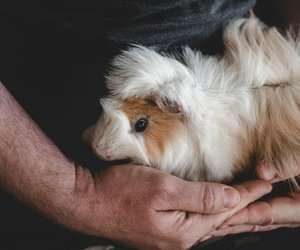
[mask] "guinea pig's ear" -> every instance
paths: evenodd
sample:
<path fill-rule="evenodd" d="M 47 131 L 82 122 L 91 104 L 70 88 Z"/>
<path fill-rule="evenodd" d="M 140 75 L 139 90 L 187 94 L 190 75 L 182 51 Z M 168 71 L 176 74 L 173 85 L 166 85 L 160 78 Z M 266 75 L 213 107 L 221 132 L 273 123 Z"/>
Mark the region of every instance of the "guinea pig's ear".
<path fill-rule="evenodd" d="M 155 102 L 160 109 L 165 112 L 181 115 L 182 113 L 182 109 L 180 105 L 177 102 L 164 97 L 165 98 L 160 97 L 156 97 L 155 100 Z"/>
<path fill-rule="evenodd" d="M 96 124 L 94 124 L 92 125 L 86 129 L 84 131 L 82 135 L 82 137 L 85 143 L 89 145 L 93 144 L 92 143 L 93 138 L 96 126 Z"/>

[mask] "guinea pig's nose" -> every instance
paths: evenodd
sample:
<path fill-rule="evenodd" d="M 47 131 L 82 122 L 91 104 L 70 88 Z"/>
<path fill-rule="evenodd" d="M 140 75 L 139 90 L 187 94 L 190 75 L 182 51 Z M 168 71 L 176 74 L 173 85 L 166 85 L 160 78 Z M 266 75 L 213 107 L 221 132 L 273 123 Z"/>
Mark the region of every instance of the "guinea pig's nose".
<path fill-rule="evenodd" d="M 100 158 L 104 160 L 112 160 L 113 158 L 113 154 L 112 150 L 111 150 L 102 144 L 99 144 L 95 146 L 95 149 L 96 153 L 99 157 Z"/>

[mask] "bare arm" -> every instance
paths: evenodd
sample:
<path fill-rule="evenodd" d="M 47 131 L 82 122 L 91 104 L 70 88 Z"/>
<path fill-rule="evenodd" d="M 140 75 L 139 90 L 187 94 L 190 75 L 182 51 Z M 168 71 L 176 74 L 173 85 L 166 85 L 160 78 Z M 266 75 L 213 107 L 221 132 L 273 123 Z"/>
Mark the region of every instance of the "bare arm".
<path fill-rule="evenodd" d="M 109 238 L 134 246 L 142 247 L 143 249 L 152 248 L 167 248 L 186 249 L 198 241 L 202 241 L 210 237 L 213 230 L 231 215 L 266 193 L 270 191 L 271 186 L 267 182 L 255 181 L 243 184 L 234 188 L 220 184 L 210 183 L 191 183 L 151 168 L 131 165 L 115 166 L 98 173 L 93 173 L 67 159 L 53 143 L 47 138 L 7 91 L 0 82 L 0 186 L 21 202 L 29 206 L 58 224 L 81 233 Z"/>
<path fill-rule="evenodd" d="M 61 224 L 67 224 L 72 228 L 77 226 L 72 224 L 74 220 L 72 211 L 76 211 L 76 204 L 74 194 L 75 188 L 84 190 L 92 188 L 84 185 L 82 186 L 76 182 L 76 174 L 78 179 L 78 177 L 91 178 L 90 174 L 86 171 L 80 168 L 75 166 L 73 162 L 67 159 L 58 149 L 43 133 L 18 104 L 0 82 L 0 182 L 0 186 L 6 190 L 21 202 L 26 204 L 41 213 Z"/>

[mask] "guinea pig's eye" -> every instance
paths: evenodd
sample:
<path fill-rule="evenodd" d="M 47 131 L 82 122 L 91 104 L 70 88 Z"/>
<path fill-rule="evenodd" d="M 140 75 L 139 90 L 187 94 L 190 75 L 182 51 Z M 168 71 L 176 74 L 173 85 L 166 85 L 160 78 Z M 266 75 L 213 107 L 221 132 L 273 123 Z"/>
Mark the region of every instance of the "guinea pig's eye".
<path fill-rule="evenodd" d="M 148 125 L 148 119 L 146 118 L 141 118 L 135 123 L 134 128 L 135 132 L 139 133 L 143 132 L 147 129 Z"/>

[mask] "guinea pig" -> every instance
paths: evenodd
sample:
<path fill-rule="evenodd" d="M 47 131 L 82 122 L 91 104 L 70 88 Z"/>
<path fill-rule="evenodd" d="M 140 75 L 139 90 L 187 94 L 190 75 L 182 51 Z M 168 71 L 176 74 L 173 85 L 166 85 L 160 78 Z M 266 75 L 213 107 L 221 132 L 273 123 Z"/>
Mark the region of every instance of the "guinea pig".
<path fill-rule="evenodd" d="M 98 156 L 105 160 L 130 159 L 137 163 L 160 169 L 184 179 L 192 181 L 201 181 L 230 182 L 240 174 L 253 172 L 256 165 L 262 162 L 269 168 L 274 168 L 280 177 L 290 176 L 292 172 L 297 170 L 300 151 L 300 37 L 288 32 L 284 36 L 275 28 L 269 28 L 255 17 L 250 17 L 232 21 L 225 30 L 223 37 L 225 48 L 224 54 L 216 56 L 207 56 L 186 47 L 181 56 L 159 53 L 154 49 L 141 46 L 134 46 L 118 55 L 112 62 L 112 67 L 106 78 L 106 85 L 110 94 L 100 101 L 103 111 L 97 123 L 86 130 L 84 136 Z"/>

